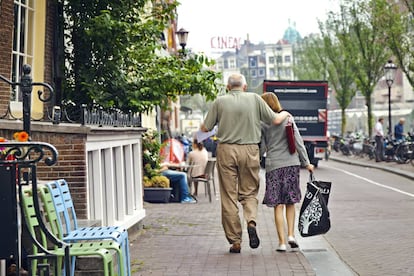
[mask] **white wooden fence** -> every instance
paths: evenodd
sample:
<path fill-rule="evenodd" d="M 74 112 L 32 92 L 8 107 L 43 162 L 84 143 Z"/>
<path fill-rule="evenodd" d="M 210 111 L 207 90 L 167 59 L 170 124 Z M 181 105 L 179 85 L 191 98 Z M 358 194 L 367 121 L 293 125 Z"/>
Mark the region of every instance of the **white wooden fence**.
<path fill-rule="evenodd" d="M 89 219 L 94 220 L 100 220 L 103 225 L 121 225 L 128 228 L 136 224 L 145 217 L 145 211 L 143 207 L 143 194 L 142 173 L 141 134 L 136 132 L 134 133 L 101 133 L 88 133 L 86 144 L 87 176 L 87 206 Z"/>

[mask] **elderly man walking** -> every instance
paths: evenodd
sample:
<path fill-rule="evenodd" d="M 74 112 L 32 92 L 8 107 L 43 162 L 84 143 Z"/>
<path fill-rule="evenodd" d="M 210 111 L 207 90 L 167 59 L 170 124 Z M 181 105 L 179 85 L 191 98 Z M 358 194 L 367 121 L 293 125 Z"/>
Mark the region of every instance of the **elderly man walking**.
<path fill-rule="evenodd" d="M 216 135 L 218 142 L 216 159 L 220 188 L 222 224 L 227 240 L 231 244 L 230 253 L 241 253 L 242 229 L 239 214 L 238 202 L 242 204 L 244 218 L 247 223 L 247 229 L 249 236 L 249 244 L 251 248 L 257 248 L 260 243 L 256 228 L 256 221 L 258 202 L 257 198 L 259 187 L 259 144 L 261 136 L 261 121 L 270 124 L 280 124 L 289 114 L 288 112 L 274 113 L 258 94 L 246 92 L 247 86 L 245 78 L 242 74 L 233 74 L 229 76 L 227 85 L 228 93 L 215 99 L 200 129 L 205 132 L 212 130 L 216 124 L 218 127 Z"/>

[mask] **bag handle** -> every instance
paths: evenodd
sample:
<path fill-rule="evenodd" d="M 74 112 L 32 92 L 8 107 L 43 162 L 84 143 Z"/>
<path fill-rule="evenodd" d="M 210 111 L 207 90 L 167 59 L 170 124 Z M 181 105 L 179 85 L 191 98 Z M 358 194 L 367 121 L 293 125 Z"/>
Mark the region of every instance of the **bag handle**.
<path fill-rule="evenodd" d="M 316 195 L 320 190 L 320 188 L 313 183 L 315 180 L 316 180 L 314 175 L 313 172 L 310 172 L 309 175 L 309 184 L 313 186 L 317 191 Z"/>
<path fill-rule="evenodd" d="M 309 182 L 311 183 L 315 181 L 316 179 L 313 173 L 314 172 L 309 172 Z"/>

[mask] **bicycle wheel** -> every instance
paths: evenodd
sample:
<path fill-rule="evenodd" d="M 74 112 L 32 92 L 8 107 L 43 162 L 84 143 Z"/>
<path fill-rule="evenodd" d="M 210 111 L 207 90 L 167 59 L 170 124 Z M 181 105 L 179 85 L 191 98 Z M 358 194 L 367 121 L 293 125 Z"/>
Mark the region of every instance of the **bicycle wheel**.
<path fill-rule="evenodd" d="M 400 144 L 397 148 L 395 155 L 397 163 L 402 164 L 403 164 L 407 163 L 408 159 L 408 146 L 407 148 L 404 144 Z"/>

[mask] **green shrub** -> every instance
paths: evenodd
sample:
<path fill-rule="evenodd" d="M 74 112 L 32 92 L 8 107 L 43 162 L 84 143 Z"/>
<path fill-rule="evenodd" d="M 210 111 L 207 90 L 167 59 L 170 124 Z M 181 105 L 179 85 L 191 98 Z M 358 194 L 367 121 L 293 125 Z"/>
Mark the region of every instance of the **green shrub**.
<path fill-rule="evenodd" d="M 150 129 L 142 136 L 143 167 L 143 177 L 144 187 L 161 187 L 166 188 L 170 187 L 170 183 L 168 178 L 161 175 L 160 170 L 160 165 L 161 161 L 160 152 L 161 145 L 160 138 L 160 134 L 154 130 Z"/>

